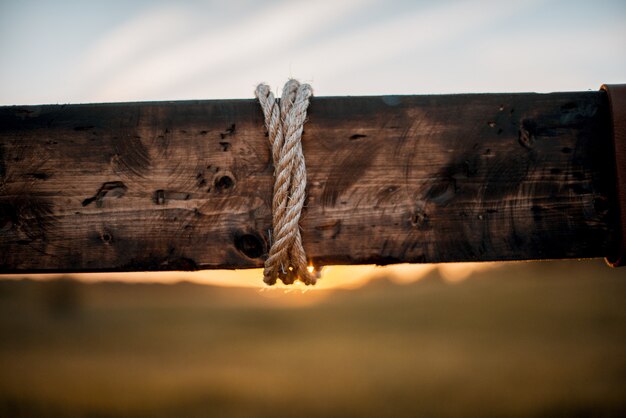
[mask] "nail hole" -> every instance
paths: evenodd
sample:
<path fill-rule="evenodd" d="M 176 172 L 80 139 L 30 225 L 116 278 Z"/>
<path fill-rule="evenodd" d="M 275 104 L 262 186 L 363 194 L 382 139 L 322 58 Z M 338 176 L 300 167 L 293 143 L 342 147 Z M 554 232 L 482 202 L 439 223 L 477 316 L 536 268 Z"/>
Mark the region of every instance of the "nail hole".
<path fill-rule="evenodd" d="M 164 190 L 156 190 L 153 197 L 153 201 L 158 205 L 163 205 L 165 202 L 165 194 Z"/>
<path fill-rule="evenodd" d="M 415 212 L 411 217 L 411 224 L 415 227 L 421 227 L 425 225 L 428 221 L 428 217 L 425 213 L 421 212 Z"/>
<path fill-rule="evenodd" d="M 228 136 L 230 136 L 234 134 L 236 129 L 236 127 L 234 123 L 224 131 L 220 133 L 220 137 L 221 139 L 225 139 Z"/>
<path fill-rule="evenodd" d="M 110 244 L 112 240 L 112 236 L 107 232 L 103 232 L 105 233 L 101 233 L 100 238 L 104 244 Z"/>
<path fill-rule="evenodd" d="M 524 148 L 532 149 L 534 145 L 536 139 L 535 134 L 537 128 L 535 122 L 531 120 L 524 120 L 521 122 L 521 126 L 518 133 L 518 141 Z"/>
<path fill-rule="evenodd" d="M 215 187 L 218 191 L 226 190 L 232 188 L 234 185 L 234 181 L 231 177 L 227 175 L 224 175 L 217 178 L 214 183 Z"/>
<path fill-rule="evenodd" d="M 242 253 L 249 258 L 258 258 L 262 256 L 264 252 L 264 248 L 262 240 L 256 235 L 252 234 L 243 234 L 235 237 L 234 243 L 236 248 Z"/>

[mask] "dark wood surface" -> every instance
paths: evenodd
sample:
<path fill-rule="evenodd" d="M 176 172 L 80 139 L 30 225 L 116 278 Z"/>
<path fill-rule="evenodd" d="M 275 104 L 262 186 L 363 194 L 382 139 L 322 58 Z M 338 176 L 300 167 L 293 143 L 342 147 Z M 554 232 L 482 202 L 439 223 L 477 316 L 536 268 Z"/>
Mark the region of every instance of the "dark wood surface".
<path fill-rule="evenodd" d="M 616 242 L 615 183 L 607 98 L 603 91 L 546 94 L 508 94 L 313 98 L 303 139 L 308 175 L 308 195 L 301 222 L 305 250 L 315 264 L 345 264 L 603 257 Z M 261 267 L 268 250 L 271 222 L 272 166 L 260 107 L 254 100 L 209 101 L 0 107 L 0 272 L 119 271 Z"/>

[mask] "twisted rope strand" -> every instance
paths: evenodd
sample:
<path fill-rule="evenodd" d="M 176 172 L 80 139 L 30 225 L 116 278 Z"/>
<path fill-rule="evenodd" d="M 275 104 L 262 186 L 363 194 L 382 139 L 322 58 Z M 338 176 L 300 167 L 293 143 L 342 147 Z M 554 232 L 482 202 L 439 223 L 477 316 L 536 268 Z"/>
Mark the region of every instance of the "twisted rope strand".
<path fill-rule="evenodd" d="M 255 94 L 262 108 L 271 148 L 275 178 L 272 205 L 273 238 L 264 270 L 264 282 L 272 286 L 279 279 L 287 285 L 298 279 L 308 285 L 315 284 L 317 277 L 308 271 L 307 258 L 302 243 L 299 222 L 305 198 L 306 188 L 306 166 L 301 144 L 301 139 L 312 90 L 309 84 L 300 84 L 297 80 L 291 79 L 284 86 L 280 101 L 276 100 L 267 84 L 261 84 L 257 86 Z"/>

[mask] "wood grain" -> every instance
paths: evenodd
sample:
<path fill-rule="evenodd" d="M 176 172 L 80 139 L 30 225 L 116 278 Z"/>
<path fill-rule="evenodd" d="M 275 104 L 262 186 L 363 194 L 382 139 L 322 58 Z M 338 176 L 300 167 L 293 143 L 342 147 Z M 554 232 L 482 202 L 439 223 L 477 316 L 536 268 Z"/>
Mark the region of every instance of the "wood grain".
<path fill-rule="evenodd" d="M 303 141 L 309 180 L 307 200 L 301 223 L 304 246 L 314 264 L 343 264 L 537 259 L 605 256 L 616 241 L 616 212 L 608 104 L 604 91 L 544 94 L 507 94 L 312 98 Z M 267 254 L 271 224 L 272 167 L 261 111 L 254 100 L 27 106 L 0 107 L 0 272 L 180 270 L 260 267 Z"/>

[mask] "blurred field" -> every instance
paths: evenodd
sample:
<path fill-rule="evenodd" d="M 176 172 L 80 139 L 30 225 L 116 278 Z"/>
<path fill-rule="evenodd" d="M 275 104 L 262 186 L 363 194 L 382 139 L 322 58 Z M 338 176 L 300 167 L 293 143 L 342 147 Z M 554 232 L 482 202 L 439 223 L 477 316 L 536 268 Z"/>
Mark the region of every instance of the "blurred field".
<path fill-rule="evenodd" d="M 418 282 L 401 286 L 380 278 L 357 290 L 293 292 L 222 288 L 183 283 L 175 285 L 148 284 L 0 281 L 0 417 L 130 416 L 309 417 L 454 416 L 499 417 L 517 416 L 610 417 L 626 416 L 626 270 L 610 269 L 600 261 L 573 262 L 513 263 L 479 273 L 460 283 L 446 284 L 436 270 Z"/>

